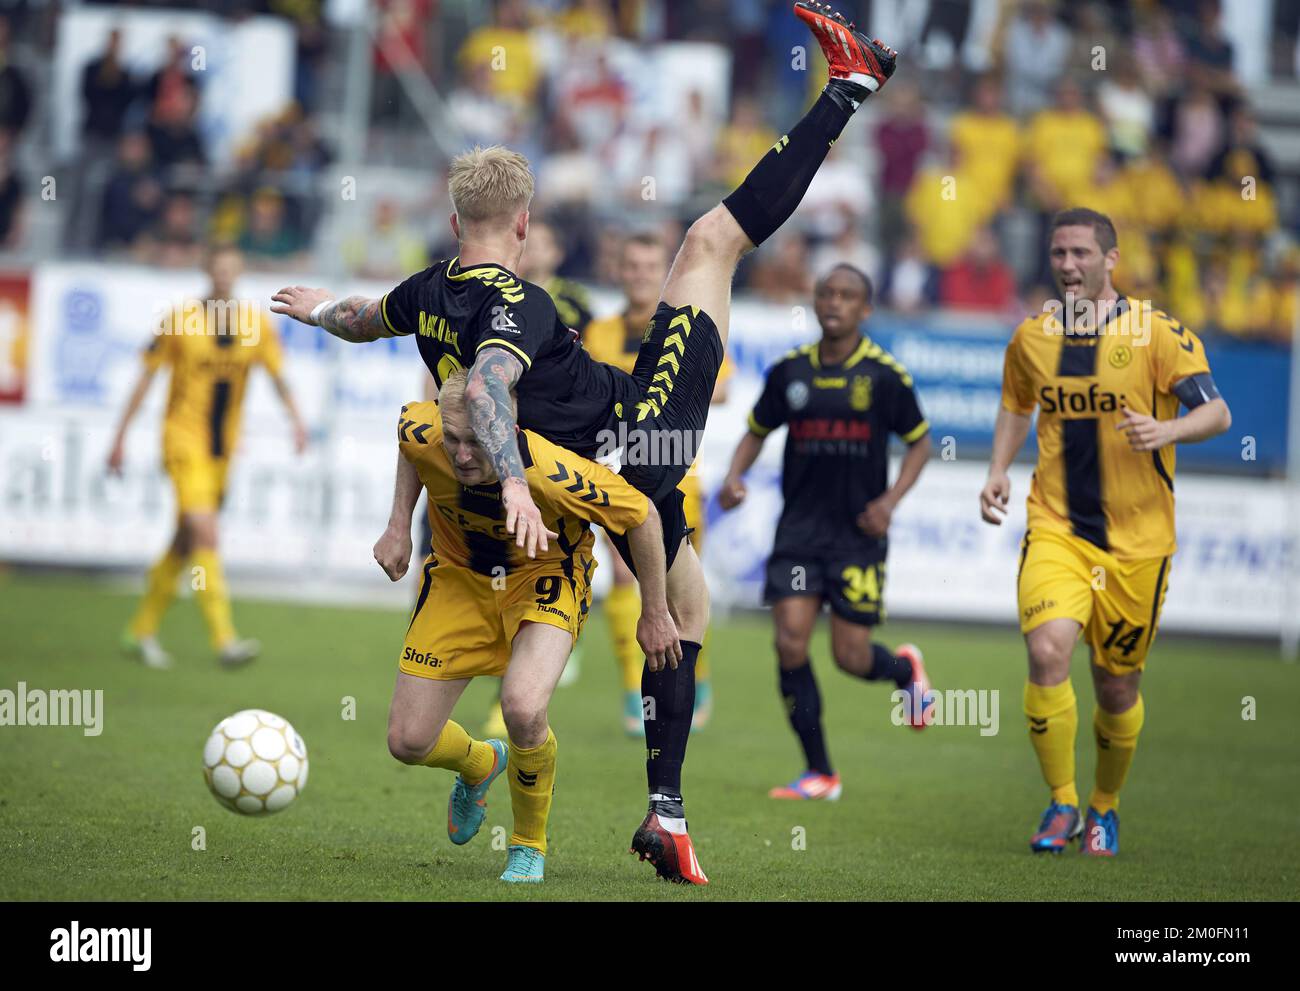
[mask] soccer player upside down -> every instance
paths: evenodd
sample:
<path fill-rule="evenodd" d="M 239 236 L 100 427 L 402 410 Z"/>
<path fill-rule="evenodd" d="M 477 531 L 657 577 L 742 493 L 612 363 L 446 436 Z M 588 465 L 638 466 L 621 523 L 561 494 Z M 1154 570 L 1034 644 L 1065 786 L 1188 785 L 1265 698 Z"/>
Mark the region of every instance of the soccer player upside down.
<path fill-rule="evenodd" d="M 547 823 L 555 779 L 557 744 L 547 720 L 548 703 L 589 610 L 594 568 L 592 522 L 626 538 L 642 581 L 643 609 L 637 632 L 653 671 L 680 661 L 680 645 L 667 607 L 663 536 L 655 506 L 621 477 L 526 430 L 518 435 L 526 481 L 548 529 L 548 548 L 530 559 L 507 532 L 500 481 L 471 427 L 465 395 L 467 372 L 458 370 L 443 381 L 438 404 L 420 401 L 402 408 L 397 479 L 390 525 L 373 549 L 377 561 L 393 581 L 405 575 L 412 554 L 411 517 L 422 485 L 427 491 L 432 540 L 419 595 L 406 635 L 390 712 L 388 739 L 391 754 L 405 763 L 458 771 L 447 810 L 451 842 L 464 845 L 479 831 L 485 816 L 487 789 L 506 770 L 515 819 L 503 881 L 542 882 Z M 471 679 L 478 675 L 503 676 L 501 703 L 510 741 L 473 739 L 449 714 Z M 695 864 L 689 837 L 681 836 L 679 856 Z"/>

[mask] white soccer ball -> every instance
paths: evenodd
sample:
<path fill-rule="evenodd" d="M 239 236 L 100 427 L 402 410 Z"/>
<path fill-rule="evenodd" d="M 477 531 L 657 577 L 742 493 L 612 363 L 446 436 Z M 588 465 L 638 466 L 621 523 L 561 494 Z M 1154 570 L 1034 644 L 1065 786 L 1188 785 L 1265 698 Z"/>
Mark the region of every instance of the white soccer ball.
<path fill-rule="evenodd" d="M 287 720 L 264 710 L 247 709 L 224 719 L 215 727 L 204 746 L 203 759 L 205 779 L 213 795 L 222 805 L 237 813 L 256 816 L 280 811 L 292 803 L 305 786 L 308 775 L 308 758 L 304 742 Z"/>

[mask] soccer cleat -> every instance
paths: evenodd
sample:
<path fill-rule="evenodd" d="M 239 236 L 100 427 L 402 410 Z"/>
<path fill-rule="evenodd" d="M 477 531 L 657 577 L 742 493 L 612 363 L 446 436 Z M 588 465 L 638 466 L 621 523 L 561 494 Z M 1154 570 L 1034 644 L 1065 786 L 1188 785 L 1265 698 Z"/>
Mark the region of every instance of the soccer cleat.
<path fill-rule="evenodd" d="M 692 718 L 692 731 L 703 730 L 708 724 L 711 719 L 713 711 L 713 695 L 710 679 L 696 682 L 696 692 Z"/>
<path fill-rule="evenodd" d="M 160 670 L 172 668 L 173 660 L 170 654 L 163 649 L 156 637 L 150 636 L 137 638 L 129 632 L 123 634 L 122 643 L 123 650 L 127 653 L 138 658 L 147 667 Z"/>
<path fill-rule="evenodd" d="M 486 816 L 486 798 L 489 787 L 496 778 L 507 767 L 507 745 L 501 739 L 491 739 L 486 741 L 494 753 L 494 764 L 486 777 L 476 785 L 469 785 L 462 775 L 457 775 L 449 798 L 447 826 L 449 839 L 457 845 L 468 843 L 478 832 Z"/>
<path fill-rule="evenodd" d="M 931 683 L 924 666 L 922 653 L 918 647 L 912 644 L 904 644 L 895 649 L 895 655 L 905 658 L 911 663 L 913 672 L 908 684 L 902 689 L 909 694 L 908 717 L 908 724 L 917 730 L 923 730 L 927 725 L 926 717 L 935 704 L 935 696 L 931 689 Z"/>
<path fill-rule="evenodd" d="M 1043 852 L 1059 853 L 1067 847 L 1069 842 L 1081 834 L 1082 828 L 1079 811 L 1076 806 L 1060 804 L 1053 801 L 1044 813 L 1038 830 L 1031 839 L 1031 850 L 1036 853 Z"/>
<path fill-rule="evenodd" d="M 644 738 L 643 701 L 639 691 L 631 690 L 625 692 L 623 723 L 625 734 L 631 738 Z"/>
<path fill-rule="evenodd" d="M 658 876 L 673 883 L 703 885 L 709 884 L 694 852 L 684 819 L 673 819 L 659 816 L 652 807 L 633 836 L 629 852 L 636 854 L 641 861 L 649 861 L 655 868 Z"/>
<path fill-rule="evenodd" d="M 1103 815 L 1089 805 L 1086 814 L 1080 848 L 1081 853 L 1092 856 L 1113 857 L 1117 856 L 1119 850 L 1118 829 L 1119 822 L 1117 812 L 1113 809 Z"/>
<path fill-rule="evenodd" d="M 508 731 L 504 721 L 499 695 L 494 701 L 485 720 L 482 731 L 483 738 L 508 738 Z"/>
<path fill-rule="evenodd" d="M 218 653 L 218 661 L 222 667 L 231 669 L 243 666 L 257 658 L 261 650 L 260 642 L 253 639 L 236 639 L 222 646 Z"/>
<path fill-rule="evenodd" d="M 513 845 L 508 848 L 508 861 L 500 880 L 511 883 L 542 883 L 544 879 L 544 866 L 545 854 L 535 848 L 521 845 Z"/>
<path fill-rule="evenodd" d="M 828 62 L 831 77 L 826 90 L 839 102 L 847 99 L 850 104 L 846 109 L 855 110 L 862 101 L 885 85 L 896 69 L 897 52 L 877 40 L 869 39 L 830 6 L 810 0 L 800 0 L 794 4 L 795 13 L 813 32 Z"/>
<path fill-rule="evenodd" d="M 825 774 L 809 771 L 787 785 L 772 788 L 768 794 L 768 798 L 788 800 L 820 800 L 835 801 L 839 799 L 842 793 L 842 784 L 838 774 Z"/>

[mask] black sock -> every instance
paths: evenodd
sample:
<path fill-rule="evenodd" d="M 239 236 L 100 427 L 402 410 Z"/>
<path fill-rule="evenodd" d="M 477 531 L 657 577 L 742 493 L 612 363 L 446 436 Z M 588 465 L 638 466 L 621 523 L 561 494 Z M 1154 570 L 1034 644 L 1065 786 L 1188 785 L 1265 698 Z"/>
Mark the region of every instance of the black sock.
<path fill-rule="evenodd" d="M 695 665 L 701 648 L 701 644 L 683 640 L 681 646 L 683 656 L 676 669 L 666 667 L 659 672 L 650 672 L 647 666 L 642 672 L 642 696 L 653 699 L 653 709 L 646 712 L 644 723 L 647 751 L 646 770 L 650 796 L 662 796 L 651 800 L 652 807 L 657 813 L 673 817 L 682 817 L 681 776 L 693 715 L 695 692 Z"/>
<path fill-rule="evenodd" d="M 899 688 L 907 687 L 913 680 L 913 666 L 909 659 L 894 654 L 887 648 L 877 643 L 873 643 L 873 666 L 863 677 L 868 681 L 885 680 L 893 680 Z"/>
<path fill-rule="evenodd" d="M 760 245 L 784 224 L 798 206 L 831 147 L 850 119 L 851 111 L 844 108 L 828 93 L 824 92 L 811 109 L 780 142 L 761 159 L 738 188 L 722 201 L 754 246 Z"/>
<path fill-rule="evenodd" d="M 810 661 L 806 661 L 804 665 L 791 670 L 780 669 L 780 691 L 785 703 L 790 724 L 798 737 L 804 751 L 808 770 L 827 775 L 833 774 L 828 755 L 821 721 L 821 698 Z"/>

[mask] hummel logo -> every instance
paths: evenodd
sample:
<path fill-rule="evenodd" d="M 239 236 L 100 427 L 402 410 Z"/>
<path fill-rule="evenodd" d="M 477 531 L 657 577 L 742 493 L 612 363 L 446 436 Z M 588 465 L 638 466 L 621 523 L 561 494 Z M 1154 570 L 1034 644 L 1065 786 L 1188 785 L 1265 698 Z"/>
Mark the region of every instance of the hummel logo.
<path fill-rule="evenodd" d="M 1030 717 L 1029 721 L 1031 724 L 1029 728 L 1031 732 L 1040 735 L 1046 732 L 1048 728 L 1046 718 L 1040 718 Z"/>
<path fill-rule="evenodd" d="M 520 784 L 525 787 L 532 787 L 536 785 L 538 776 L 537 772 L 530 773 L 519 769 L 516 775 Z"/>

